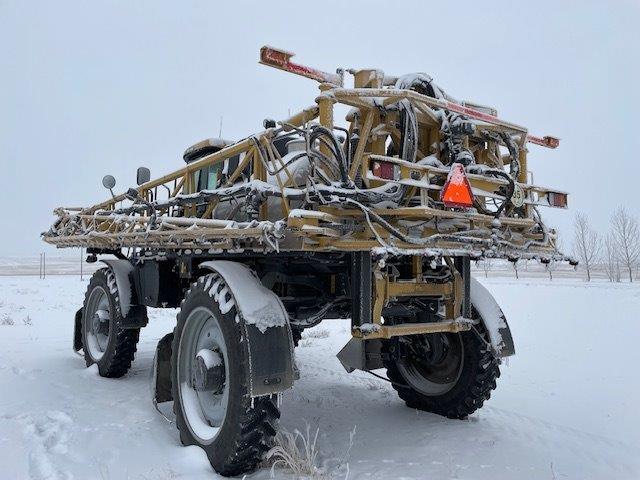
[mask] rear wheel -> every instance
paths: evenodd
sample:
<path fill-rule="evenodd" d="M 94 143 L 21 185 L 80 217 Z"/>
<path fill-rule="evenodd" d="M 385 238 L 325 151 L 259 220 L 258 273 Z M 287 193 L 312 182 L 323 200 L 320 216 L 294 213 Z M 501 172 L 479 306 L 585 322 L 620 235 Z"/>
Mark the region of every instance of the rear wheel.
<path fill-rule="evenodd" d="M 234 298 L 222 278 L 216 274 L 210 274 L 200 278 L 188 291 L 183 301 L 174 332 L 172 363 L 172 389 L 177 425 L 183 445 L 199 445 L 206 453 L 211 464 L 218 473 L 227 476 L 239 475 L 254 469 L 268 450 L 275 435 L 279 416 L 276 396 L 261 397 L 252 399 L 249 394 L 249 361 L 242 324 L 238 320 Z"/>
<path fill-rule="evenodd" d="M 139 329 L 123 329 L 121 313 L 117 287 L 114 274 L 110 269 L 101 269 L 94 274 L 88 287 L 83 308 L 82 323 L 82 342 L 86 365 L 98 364 L 99 374 L 104 377 L 116 378 L 124 375 L 129 369 L 134 358 L 139 337 Z M 142 314 L 146 316 L 146 310 L 142 310 Z"/>
<path fill-rule="evenodd" d="M 481 407 L 496 387 L 496 379 L 500 376 L 499 361 L 494 355 L 486 339 L 486 334 L 481 323 L 474 326 L 475 330 L 458 333 L 445 333 L 409 336 L 398 339 L 397 349 L 391 345 L 386 346 L 389 357 L 385 362 L 388 377 L 393 383 L 393 387 L 409 407 L 431 412 L 451 418 L 462 419 Z"/>

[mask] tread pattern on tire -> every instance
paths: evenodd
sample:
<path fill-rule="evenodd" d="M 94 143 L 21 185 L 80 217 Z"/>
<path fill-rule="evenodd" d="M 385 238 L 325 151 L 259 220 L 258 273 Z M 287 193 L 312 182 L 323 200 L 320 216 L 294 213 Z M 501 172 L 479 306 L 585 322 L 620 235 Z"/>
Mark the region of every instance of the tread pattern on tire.
<path fill-rule="evenodd" d="M 233 419 L 235 426 L 232 436 L 225 448 L 228 453 L 224 458 L 215 458 L 211 450 L 201 446 L 207 454 L 212 465 L 219 474 L 226 476 L 237 476 L 254 470 L 262 460 L 264 455 L 271 447 L 277 431 L 280 414 L 277 404 L 277 395 L 253 398 L 249 394 L 248 375 L 240 385 L 240 402 L 239 415 Z M 239 319 L 233 295 L 220 275 L 213 273 L 202 276 L 193 283 L 186 293 L 181 303 L 174 332 L 172 363 L 172 372 L 176 371 L 177 354 L 179 347 L 180 334 L 187 318 L 183 313 L 184 304 L 195 294 L 204 293 L 215 300 L 221 307 L 221 322 L 231 322 L 244 343 L 243 326 Z M 198 445 L 197 441 L 193 438 L 183 417 L 178 401 L 174 401 L 174 411 L 182 445 Z M 248 356 L 240 355 L 239 371 L 248 372 Z M 172 393 L 174 399 L 179 399 L 178 386 L 172 377 Z"/>
<path fill-rule="evenodd" d="M 389 360 L 384 361 L 388 377 L 400 397 L 408 407 L 433 413 L 453 419 L 463 419 L 470 415 L 483 406 L 484 402 L 490 399 L 491 393 L 496 387 L 496 381 L 500 374 L 500 361 L 492 352 L 486 341 L 486 332 L 481 324 L 475 325 L 476 331 L 469 331 L 461 333 L 465 355 L 465 366 L 469 369 L 462 374 L 458 383 L 451 391 L 443 395 L 431 397 L 422 394 L 411 388 L 406 382 L 396 365 L 395 361 Z"/>
<path fill-rule="evenodd" d="M 123 329 L 118 326 L 122 318 L 118 291 L 115 276 L 110 268 L 104 268 L 97 271 L 93 276 L 89 284 L 85 297 L 85 306 L 91 292 L 101 280 L 99 276 L 103 276 L 108 290 L 107 294 L 112 296 L 113 314 L 113 322 L 111 326 L 112 330 L 109 341 L 114 343 L 114 349 L 109 355 L 105 354 L 98 363 L 93 360 L 85 347 L 84 350 L 85 361 L 88 367 L 95 363 L 98 364 L 99 372 L 101 376 L 109 378 L 119 378 L 125 375 L 130 368 L 134 359 L 139 338 L 139 329 Z M 83 310 L 83 323 L 86 321 L 85 308 Z"/>

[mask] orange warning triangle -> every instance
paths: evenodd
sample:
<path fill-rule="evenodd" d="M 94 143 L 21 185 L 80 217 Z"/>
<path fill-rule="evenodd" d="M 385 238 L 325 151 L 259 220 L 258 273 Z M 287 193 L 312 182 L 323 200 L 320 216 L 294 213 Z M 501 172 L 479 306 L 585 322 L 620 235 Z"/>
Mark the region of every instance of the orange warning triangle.
<path fill-rule="evenodd" d="M 473 196 L 470 185 L 464 171 L 462 164 L 458 163 L 454 163 L 451 168 L 448 177 L 441 194 L 441 199 L 446 207 L 459 207 L 464 208 L 473 206 Z"/>

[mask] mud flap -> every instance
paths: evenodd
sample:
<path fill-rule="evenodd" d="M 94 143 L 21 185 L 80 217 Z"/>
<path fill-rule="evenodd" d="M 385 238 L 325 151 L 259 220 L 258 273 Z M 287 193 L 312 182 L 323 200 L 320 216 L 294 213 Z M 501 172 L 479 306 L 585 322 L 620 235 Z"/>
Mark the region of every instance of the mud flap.
<path fill-rule="evenodd" d="M 251 269 L 237 262 L 223 261 L 210 261 L 201 263 L 200 267 L 210 270 L 220 275 L 228 286 L 235 300 L 239 315 L 237 320 L 243 323 L 249 356 L 250 378 L 250 396 L 255 397 L 279 393 L 292 387 L 295 377 L 293 341 L 287 313 L 279 298 L 272 292 L 262 285 Z M 257 325 L 245 319 L 245 315 L 251 314 L 254 318 L 257 312 L 268 312 L 270 316 L 268 326 Z M 259 305 L 262 300 L 265 305 Z"/>
<path fill-rule="evenodd" d="M 244 324 L 250 351 L 251 375 L 251 396 L 257 396 L 268 395 L 281 392 L 292 387 L 295 375 L 294 371 L 292 350 L 289 330 L 287 325 L 280 327 L 271 327 L 263 333 L 254 325 Z"/>
<path fill-rule="evenodd" d="M 158 342 L 154 358 L 151 374 L 151 385 L 153 397 L 153 401 L 155 405 L 173 400 L 171 384 L 171 364 L 173 333 L 169 333 Z"/>
<path fill-rule="evenodd" d="M 139 305 L 131 305 L 128 312 L 126 316 L 122 318 L 120 325 L 121 328 L 126 329 L 139 329 L 145 327 L 148 323 L 148 319 L 146 313 L 146 307 Z"/>
<path fill-rule="evenodd" d="M 73 350 L 77 353 L 83 349 L 82 336 L 82 322 L 83 308 L 81 308 L 76 311 L 74 322 L 73 345 Z"/>
<path fill-rule="evenodd" d="M 336 356 L 339 360 L 347 372 L 350 373 L 357 369 L 365 371 L 369 371 L 382 368 L 384 367 L 382 360 L 382 341 L 379 339 L 364 340 L 359 338 L 351 338 L 349 341 Z"/>
<path fill-rule="evenodd" d="M 172 404 L 167 402 L 173 402 L 171 383 L 171 364 L 173 333 L 169 333 L 158 342 L 149 379 L 149 384 L 152 396 L 152 403 L 157 411 L 168 423 L 175 423 L 175 415 L 173 411 Z"/>

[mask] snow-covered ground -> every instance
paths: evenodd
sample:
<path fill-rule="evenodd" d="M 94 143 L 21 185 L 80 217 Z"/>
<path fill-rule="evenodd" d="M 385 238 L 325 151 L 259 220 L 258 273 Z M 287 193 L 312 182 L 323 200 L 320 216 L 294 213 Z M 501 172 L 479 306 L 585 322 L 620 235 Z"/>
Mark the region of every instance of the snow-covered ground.
<path fill-rule="evenodd" d="M 346 374 L 334 355 L 348 339 L 348 323 L 329 320 L 307 333 L 296 353 L 302 377 L 283 397 L 282 426 L 289 431 L 319 428 L 320 458 L 331 478 L 372 479 L 640 479 L 640 317 L 640 285 L 597 283 L 588 284 L 575 280 L 482 279 L 503 307 L 513 331 L 517 353 L 503 368 L 496 392 L 483 409 L 465 421 L 455 421 L 406 408 L 387 384 L 362 372 Z M 82 300 L 86 283 L 69 276 L 53 276 L 43 279 L 24 277 L 0 277 L 0 479 L 217 479 L 198 447 L 181 448 L 176 429 L 152 409 L 148 385 L 149 372 L 157 339 L 173 328 L 175 311 L 150 311 L 151 323 L 143 332 L 132 371 L 120 380 L 102 379 L 71 351 L 72 317 Z M 269 479 L 269 469 L 262 469 L 248 478 Z M 284 471 L 276 471 L 276 478 L 290 478 Z M 349 451 L 350 433 L 356 431 Z"/>

